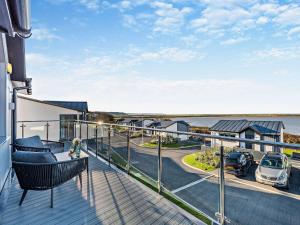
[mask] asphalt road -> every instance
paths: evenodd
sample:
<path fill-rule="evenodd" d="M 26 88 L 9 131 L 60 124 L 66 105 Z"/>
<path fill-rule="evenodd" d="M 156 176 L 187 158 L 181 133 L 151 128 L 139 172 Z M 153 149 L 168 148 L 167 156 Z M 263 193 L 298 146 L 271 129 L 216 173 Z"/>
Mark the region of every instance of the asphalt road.
<path fill-rule="evenodd" d="M 297 167 L 293 167 L 290 183 L 291 187 L 289 191 L 281 190 L 265 185 L 256 183 L 254 177 L 255 166 L 252 168 L 248 176 L 241 178 L 237 178 L 232 175 L 226 175 L 225 198 L 225 213 L 232 224 L 253 225 L 300 225 L 300 162 Z M 181 160 L 184 155 L 194 152 L 196 150 L 163 150 L 162 156 L 163 160 L 162 184 L 168 189 L 184 200 L 215 219 L 215 214 L 218 210 L 218 202 L 219 190 L 217 173 L 214 175 L 192 169 L 184 165 Z M 132 165 L 154 179 L 157 180 L 157 150 L 140 147 L 131 143 L 131 161 Z M 127 147 L 126 138 L 114 136 L 111 140 L 113 150 L 119 154 L 125 159 L 127 159 Z"/>

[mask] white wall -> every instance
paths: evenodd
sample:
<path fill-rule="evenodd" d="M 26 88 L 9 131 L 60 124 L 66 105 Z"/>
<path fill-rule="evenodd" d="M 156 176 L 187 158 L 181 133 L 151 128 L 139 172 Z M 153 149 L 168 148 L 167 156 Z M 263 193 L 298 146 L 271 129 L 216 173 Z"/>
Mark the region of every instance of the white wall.
<path fill-rule="evenodd" d="M 43 103 L 27 99 L 21 96 L 17 100 L 17 121 L 27 121 L 50 120 L 60 120 L 60 115 L 65 114 L 75 114 L 80 115 L 81 113 L 77 111 L 64 108 Z M 24 133 L 24 137 L 36 135 L 40 135 L 41 139 L 46 139 L 46 131 L 45 122 L 37 122 L 33 123 L 25 123 Z M 60 126 L 59 121 L 55 122 L 49 122 L 50 125 L 49 130 L 49 140 L 55 141 L 59 141 L 59 130 Z M 22 132 L 21 123 L 18 123 L 17 137 L 22 137 Z"/>
<path fill-rule="evenodd" d="M 168 135 L 173 137 L 175 138 L 179 138 L 181 141 L 188 140 L 188 135 L 180 134 L 171 133 L 167 133 Z M 171 126 L 167 127 L 166 128 L 167 131 L 178 131 L 178 124 L 176 123 L 172 124 Z"/>
<path fill-rule="evenodd" d="M 253 144 L 253 149 L 257 151 L 261 151 L 261 146 L 258 144 Z M 255 132 L 255 136 L 254 139 L 257 140 L 261 140 L 261 135 Z"/>
<path fill-rule="evenodd" d="M 239 147 L 239 142 L 233 142 L 227 141 L 223 141 L 223 146 L 226 147 L 232 148 Z M 212 139 L 211 143 L 212 147 L 217 147 L 221 146 L 221 140 L 216 139 Z M 211 134 L 214 135 L 220 136 L 218 135 L 220 135 L 219 132 L 213 132 L 212 130 Z M 239 136 L 239 134 L 236 133 L 235 136 L 237 139 Z M 229 133 L 232 134 L 234 133 Z M 224 133 L 223 131 L 222 133 Z"/>
<path fill-rule="evenodd" d="M 240 142 L 240 146 L 241 148 L 245 148 L 246 146 L 245 142 Z M 241 132 L 243 133 L 240 133 L 240 138 L 245 138 L 245 132 Z"/>
<path fill-rule="evenodd" d="M 6 43 L 5 35 L 0 33 L 0 189 L 1 191 L 7 177 L 11 167 L 11 150 L 10 145 L 11 137 L 10 139 L 11 133 L 11 110 L 9 109 L 9 105 L 11 98 L 11 93 L 12 85 L 9 76 L 6 72 L 6 66 L 8 62 Z"/>

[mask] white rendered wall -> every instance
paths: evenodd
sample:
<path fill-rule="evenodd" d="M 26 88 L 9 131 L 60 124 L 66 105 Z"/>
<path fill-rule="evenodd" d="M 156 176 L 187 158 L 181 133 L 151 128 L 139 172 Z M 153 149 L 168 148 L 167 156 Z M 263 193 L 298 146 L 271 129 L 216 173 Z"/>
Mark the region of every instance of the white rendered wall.
<path fill-rule="evenodd" d="M 239 147 L 239 142 L 233 142 L 227 141 L 223 141 L 223 146 L 225 147 L 232 148 Z M 216 139 L 212 139 L 212 147 L 216 147 L 221 146 L 221 140 Z M 211 132 L 212 135 L 215 135 L 220 136 L 219 132 Z M 239 134 L 236 133 L 235 136 L 237 139 L 239 136 Z M 223 131 L 222 133 L 224 133 Z"/>
<path fill-rule="evenodd" d="M 188 139 L 188 135 L 178 134 L 172 133 L 168 133 L 168 135 L 174 137 L 174 138 L 178 138 L 182 141 L 186 140 Z M 168 131 L 178 131 L 177 126 L 178 128 L 177 123 L 175 123 L 171 125 L 172 126 L 166 127 L 167 132 Z"/>
<path fill-rule="evenodd" d="M 9 108 L 11 97 L 11 93 L 12 85 L 9 76 L 6 72 L 6 66 L 8 62 L 6 43 L 5 35 L 0 33 L 0 192 L 2 189 L 5 181 L 9 173 L 11 166 L 11 149 L 10 145 L 11 138 L 10 140 L 11 132 L 11 111 Z"/>
<path fill-rule="evenodd" d="M 60 115 L 67 114 L 75 114 L 80 115 L 81 113 L 77 111 L 64 108 L 43 103 L 31 100 L 26 99 L 18 96 L 17 103 L 17 121 L 28 121 L 51 120 L 60 120 Z M 24 131 L 24 137 L 27 137 L 35 135 L 40 135 L 41 139 L 46 139 L 46 122 L 36 122 L 34 123 L 24 123 L 25 126 Z M 58 141 L 60 133 L 59 132 L 60 126 L 59 121 L 55 122 L 49 122 L 50 125 L 49 130 L 49 140 Z M 17 132 L 17 137 L 22 137 L 22 132 L 21 123 L 18 123 Z"/>
<path fill-rule="evenodd" d="M 261 151 L 261 146 L 258 144 L 253 144 L 253 149 L 257 151 Z M 259 134 L 255 132 L 254 136 L 255 135 L 254 139 L 255 137 L 255 140 L 261 140 L 261 138 L 260 134 Z"/>

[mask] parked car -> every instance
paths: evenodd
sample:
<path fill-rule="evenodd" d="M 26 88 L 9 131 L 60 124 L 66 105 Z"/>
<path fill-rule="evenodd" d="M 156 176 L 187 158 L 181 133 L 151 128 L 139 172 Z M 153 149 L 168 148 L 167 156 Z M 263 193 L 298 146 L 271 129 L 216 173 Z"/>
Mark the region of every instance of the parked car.
<path fill-rule="evenodd" d="M 231 152 L 226 155 L 225 160 L 225 171 L 228 173 L 235 174 L 233 175 L 240 176 L 245 176 L 250 168 L 253 164 L 254 162 L 252 153 L 248 152 L 244 152 L 234 151 L 236 152 Z"/>
<path fill-rule="evenodd" d="M 288 159 L 284 154 L 280 153 L 269 153 L 265 154 L 260 162 L 255 174 L 256 180 L 257 182 L 262 183 L 269 184 L 273 186 L 287 188 L 288 190 L 289 186 L 289 179 L 291 171 L 291 165 Z"/>

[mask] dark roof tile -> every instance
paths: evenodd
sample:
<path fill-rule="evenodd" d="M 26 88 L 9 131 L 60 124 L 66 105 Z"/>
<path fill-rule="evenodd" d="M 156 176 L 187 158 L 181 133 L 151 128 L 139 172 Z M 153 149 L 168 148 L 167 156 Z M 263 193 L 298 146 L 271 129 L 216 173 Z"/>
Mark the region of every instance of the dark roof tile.
<path fill-rule="evenodd" d="M 267 135 L 280 135 L 281 129 L 282 128 L 284 128 L 284 125 L 282 121 L 258 121 L 238 120 L 221 120 L 218 122 L 209 129 L 212 131 L 219 131 L 226 132 L 239 133 L 249 128 L 254 130 L 259 133 Z"/>
<path fill-rule="evenodd" d="M 43 101 L 46 103 L 70 109 L 75 110 L 82 112 L 88 112 L 88 103 L 86 102 L 70 101 Z"/>

